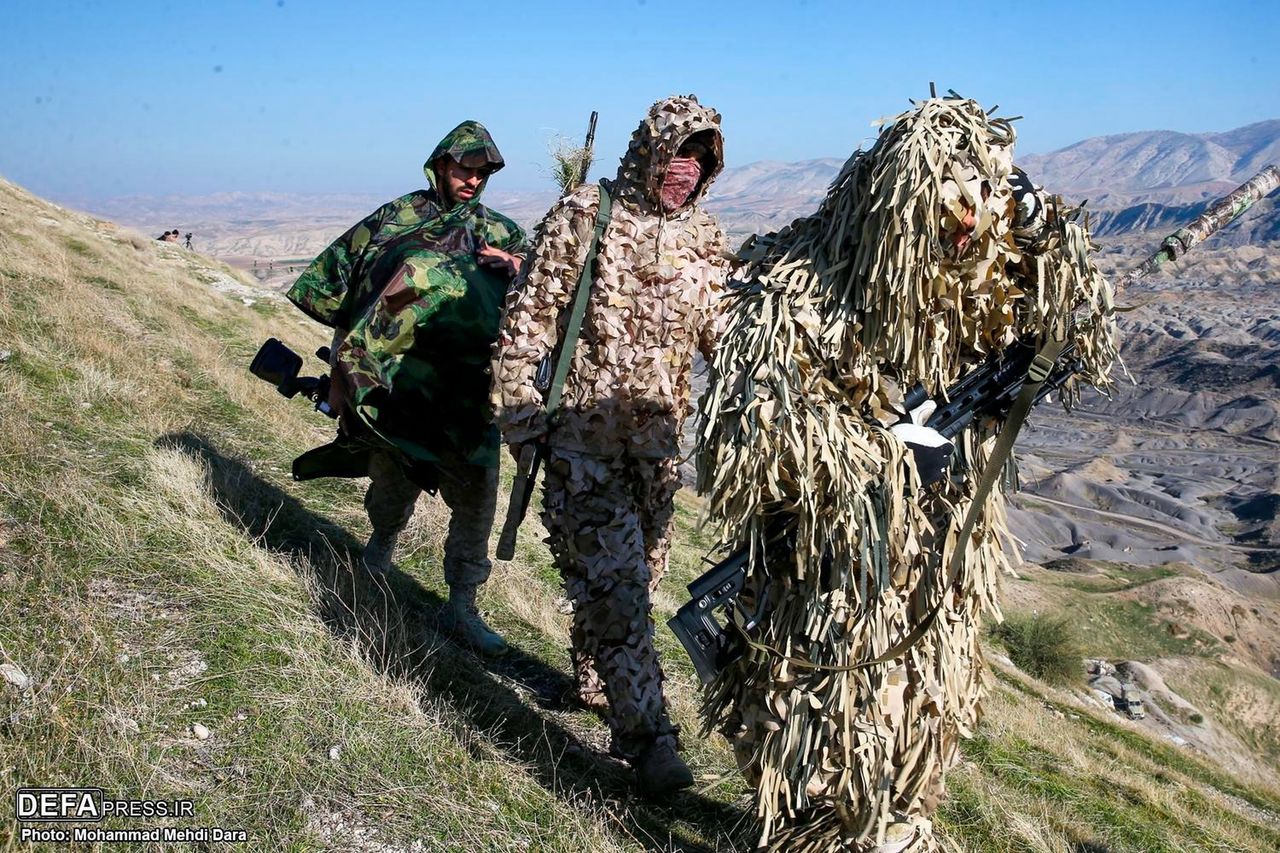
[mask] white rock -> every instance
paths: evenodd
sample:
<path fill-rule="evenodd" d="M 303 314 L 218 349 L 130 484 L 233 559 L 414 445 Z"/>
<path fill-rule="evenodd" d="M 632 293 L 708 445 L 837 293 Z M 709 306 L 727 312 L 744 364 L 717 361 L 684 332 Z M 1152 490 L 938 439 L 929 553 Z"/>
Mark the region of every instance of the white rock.
<path fill-rule="evenodd" d="M 19 668 L 15 665 L 8 663 L 0 665 L 0 676 L 7 682 L 20 690 L 27 690 L 31 685 L 31 679 Z"/>
<path fill-rule="evenodd" d="M 12 357 L 12 352 L 9 350 L 0 350 L 0 363 L 7 363 Z"/>
<path fill-rule="evenodd" d="M 332 761 L 338 761 L 342 755 L 339 746 L 335 745 L 330 748 L 328 752 L 329 758 Z"/>
<path fill-rule="evenodd" d="M 210 730 L 201 724 L 197 723 L 192 725 L 191 730 L 192 734 L 199 740 L 207 740 L 211 735 Z"/>
<path fill-rule="evenodd" d="M 199 698 L 189 703 L 188 708 L 194 710 L 203 708 L 207 706 L 207 701 L 203 698 Z"/>

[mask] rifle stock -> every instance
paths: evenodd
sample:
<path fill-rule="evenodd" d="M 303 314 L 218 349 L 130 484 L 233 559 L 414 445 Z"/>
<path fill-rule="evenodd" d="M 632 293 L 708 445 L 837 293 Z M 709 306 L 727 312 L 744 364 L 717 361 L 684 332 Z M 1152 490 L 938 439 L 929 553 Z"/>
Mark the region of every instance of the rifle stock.
<path fill-rule="evenodd" d="M 521 448 L 505 520 L 495 552 L 496 558 L 510 561 L 514 556 L 516 539 L 519 527 L 525 516 L 535 488 L 537 472 L 542 460 L 545 445 L 537 442 L 527 442 Z"/>

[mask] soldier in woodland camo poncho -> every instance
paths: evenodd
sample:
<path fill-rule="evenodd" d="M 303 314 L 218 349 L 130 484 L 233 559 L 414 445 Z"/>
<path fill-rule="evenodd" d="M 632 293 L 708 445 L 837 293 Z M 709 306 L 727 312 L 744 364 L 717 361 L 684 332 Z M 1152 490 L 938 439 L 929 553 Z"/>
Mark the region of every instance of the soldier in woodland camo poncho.
<path fill-rule="evenodd" d="M 614 181 L 606 182 L 613 201 L 612 220 L 602 236 L 590 299 L 565 386 L 559 423 L 548 435 L 542 393 L 534 384 L 539 365 L 556 350 L 589 245 L 599 201 L 599 188 L 586 184 L 558 202 L 540 225 L 525 284 L 512 293 L 495 357 L 494 400 L 506 442 L 549 441 L 543 516 L 549 543 L 574 607 L 571 654 L 586 682 L 599 671 L 616 752 L 633 761 L 642 789 L 655 793 L 692 784 L 691 774 L 676 754 L 676 731 L 668 719 L 650 612 L 650 593 L 666 568 L 674 496 L 679 486 L 676 459 L 681 425 L 689 411 L 690 375 L 695 349 L 710 356 L 717 331 L 717 300 L 727 272 L 722 231 L 696 204 L 721 168 L 723 157 L 718 114 L 689 97 L 673 97 L 656 103 L 633 136 Z"/>
<path fill-rule="evenodd" d="M 503 301 L 524 249 L 524 233 L 512 221 L 478 203 L 488 178 L 504 161 L 484 126 L 467 120 L 445 136 L 423 167 L 430 186 L 388 203 L 350 229 L 316 258 L 287 294 L 309 316 L 335 329 L 331 405 L 341 413 L 343 437 L 337 443 L 349 458 L 366 459 L 371 484 L 364 500 L 374 530 L 363 557 L 368 569 L 380 573 L 389 570 L 396 539 L 409 520 L 422 488 L 438 489 L 451 511 L 443 568 L 452 593 L 441 624 L 462 641 L 489 655 L 504 652 L 506 643 L 486 626 L 475 609 L 476 590 L 489 577 L 488 541 L 496 507 L 498 436 L 488 408 L 489 352 L 497 332 Z"/>
<path fill-rule="evenodd" d="M 776 233 L 750 240 L 742 252 L 744 263 L 726 299 L 729 315 L 701 412 L 699 482 L 727 546 L 761 543 L 766 530 L 781 524 L 795 533 L 794 549 L 755 547 L 744 603 L 766 596 L 766 614 L 754 644 L 712 684 L 705 699 L 704 720 L 728 736 L 757 795 L 762 847 L 780 851 L 935 850 L 929 819 L 943 793 L 943 773 L 956 760 L 958 740 L 973 730 L 985 684 L 978 640 L 982 611 L 998 616 L 995 578 L 1010 567 L 1001 546 L 1008 537 L 1002 493 L 992 490 L 969 542 L 955 541 L 1000 424 L 981 422 L 957 438 L 948 476 L 922 487 L 923 458 L 892 429 L 902 416 L 903 391 L 919 381 L 935 397 L 969 370 L 1019 339 L 1072 335 L 1084 364 L 1083 381 L 1105 388 L 1116 355 L 1110 285 L 1097 273 L 1086 232 L 1067 212 L 1044 208 L 1012 165 L 1013 129 L 968 99 L 929 99 L 887 124 L 871 149 L 848 160 L 817 212 Z M 941 611 L 920 640 L 884 664 L 856 667 L 894 649 L 941 597 Z M 956 548 L 964 548 L 961 569 L 949 589 L 939 589 Z"/>

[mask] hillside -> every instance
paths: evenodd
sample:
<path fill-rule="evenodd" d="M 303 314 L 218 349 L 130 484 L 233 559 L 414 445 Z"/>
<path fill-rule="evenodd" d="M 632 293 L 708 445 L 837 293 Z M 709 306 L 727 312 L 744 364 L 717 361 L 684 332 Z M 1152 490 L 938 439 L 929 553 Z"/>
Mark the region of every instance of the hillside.
<path fill-rule="evenodd" d="M 534 521 L 524 529 L 516 562 L 497 565 L 481 606 L 517 649 L 496 664 L 477 660 L 434 631 L 434 614 L 444 591 L 439 569 L 443 527 L 438 502 L 423 500 L 397 571 L 378 583 L 352 568 L 367 529 L 358 482 L 292 483 L 288 460 L 329 437 L 330 424 L 299 401 L 288 402 L 244 370 L 261 340 L 274 334 L 305 354 L 328 339 L 317 325 L 222 263 L 53 205 L 0 180 L 0 664 L 0 773 L 8 790 L 27 785 L 100 785 L 115 795 L 194 798 L 198 825 L 244 828 L 254 850 L 473 851 L 750 850 L 751 804 L 721 738 L 698 736 L 693 670 L 665 625 L 658 629 L 674 708 L 700 785 L 671 804 L 645 804 L 631 795 L 626 768 L 605 755 L 606 732 L 595 716 L 567 708 L 566 618 L 557 611 L 557 584 Z M 1030 567 L 1005 585 L 1009 612 L 1064 612 L 1079 615 L 1084 656 L 1149 664 L 1159 679 L 1133 667 L 1156 714 L 1138 724 L 1101 705 L 1078 673 L 1060 687 L 1036 680 L 992 648 L 992 689 L 983 723 L 965 746 L 937 822 L 951 848 L 972 851 L 1095 851 L 1272 850 L 1280 848 L 1280 732 L 1275 723 L 1280 691 L 1247 654 L 1227 649 L 1219 614 L 1193 602 L 1222 600 L 1224 586 L 1188 567 L 1144 567 L 1098 559 L 1071 566 Z M 672 569 L 655 603 L 660 624 L 674 610 L 704 551 L 695 497 L 680 495 Z M 22 849 L 8 815 L 0 819 L 0 848 Z M 1190 602 L 1176 631 L 1162 606 Z M 1262 621 L 1239 644 L 1263 640 L 1269 623 Z"/>

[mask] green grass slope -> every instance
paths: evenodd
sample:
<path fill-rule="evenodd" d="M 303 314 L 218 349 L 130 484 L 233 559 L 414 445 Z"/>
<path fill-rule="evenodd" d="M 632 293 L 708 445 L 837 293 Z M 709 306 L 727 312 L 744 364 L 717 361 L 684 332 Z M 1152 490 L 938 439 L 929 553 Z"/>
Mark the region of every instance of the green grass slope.
<path fill-rule="evenodd" d="M 696 738 L 697 681 L 669 630 L 658 629 L 673 703 L 700 784 L 673 804 L 648 804 L 631 795 L 628 770 L 606 754 L 607 733 L 596 717 L 567 707 L 566 618 L 556 610 L 558 588 L 535 521 L 525 527 L 516 562 L 498 565 L 481 605 L 518 650 L 501 662 L 483 662 L 436 633 L 434 613 L 446 592 L 438 570 L 445 517 L 438 501 L 423 499 L 392 577 L 375 583 L 351 568 L 367 530 L 358 482 L 291 483 L 291 457 L 329 438 L 331 425 L 299 401 L 287 402 L 244 369 L 260 341 L 273 334 L 303 353 L 325 342 L 323 331 L 276 297 L 254 291 L 221 264 L 53 206 L 0 180 L 0 664 L 0 797 L 22 786 L 96 785 L 117 796 L 193 799 L 198 816 L 175 825 L 243 828 L 252 850 L 471 851 L 748 850 L 754 837 L 751 802 L 721 738 Z M 982 725 L 956 772 L 938 823 L 949 845 L 965 850 L 1270 850 L 1280 848 L 1280 796 L 1086 708 L 1071 693 L 1001 669 Z M 674 609 L 706 546 L 696 530 L 697 503 L 682 494 L 671 573 L 656 601 L 660 621 Z M 13 812 L 0 809 L 0 849 L 22 849 Z"/>

